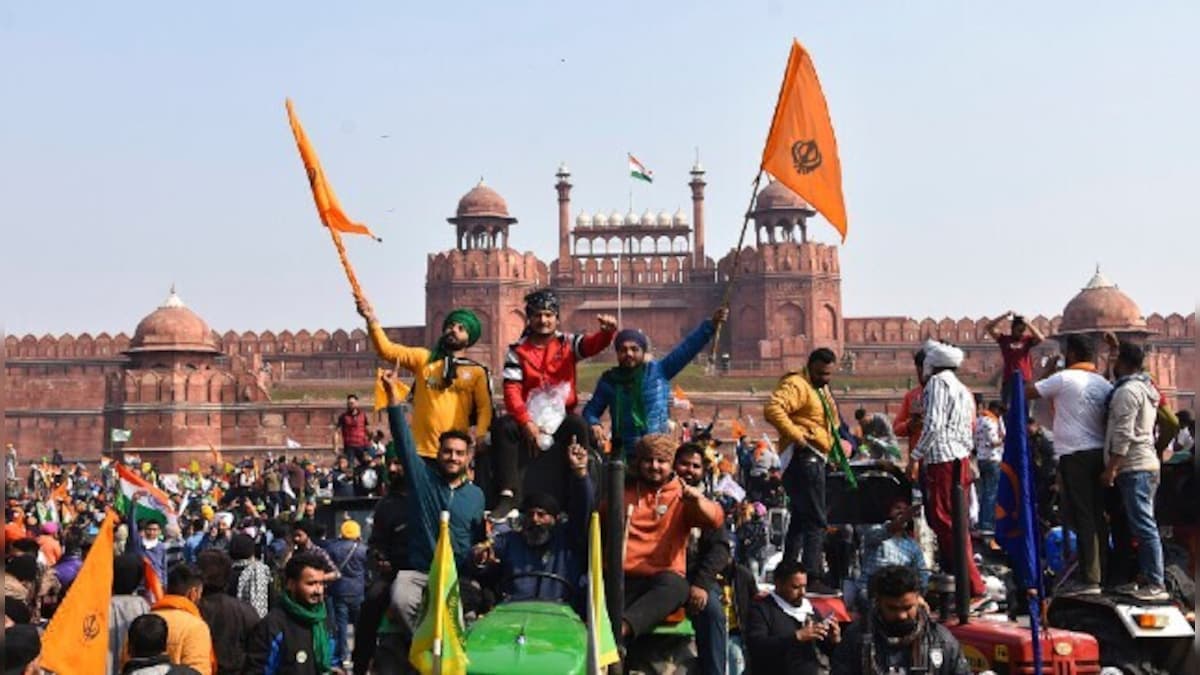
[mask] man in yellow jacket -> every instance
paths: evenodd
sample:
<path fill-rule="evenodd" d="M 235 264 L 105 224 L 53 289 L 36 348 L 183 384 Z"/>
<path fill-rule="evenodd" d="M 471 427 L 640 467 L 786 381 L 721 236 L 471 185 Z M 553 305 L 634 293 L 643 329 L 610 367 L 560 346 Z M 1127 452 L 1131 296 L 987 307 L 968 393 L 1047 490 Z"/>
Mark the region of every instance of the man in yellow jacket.
<path fill-rule="evenodd" d="M 836 355 L 826 347 L 811 352 L 804 370 L 787 373 L 780 381 L 764 407 L 764 419 L 777 430 L 783 450 L 781 458 L 784 464 L 783 484 L 788 494 L 790 505 L 790 519 L 784 550 L 784 561 L 801 560 L 808 577 L 807 592 L 811 595 L 836 594 L 823 580 L 822 557 L 825 531 L 827 527 L 825 488 L 826 467 L 835 443 L 840 443 L 837 431 L 839 416 L 829 388 L 836 366 Z"/>
<path fill-rule="evenodd" d="M 442 335 L 432 350 L 420 347 L 411 347 L 391 342 L 378 321 L 370 304 L 365 299 L 358 301 L 358 313 L 367 320 L 369 336 L 376 352 L 381 357 L 414 375 L 412 429 L 418 455 L 431 460 L 436 460 L 441 433 L 452 430 L 470 433 L 471 426 L 475 426 L 477 439 L 484 440 L 490 428 L 493 415 L 490 376 L 487 368 L 462 354 L 480 338 L 482 329 L 479 319 L 469 309 L 452 310 L 443 322 Z"/>

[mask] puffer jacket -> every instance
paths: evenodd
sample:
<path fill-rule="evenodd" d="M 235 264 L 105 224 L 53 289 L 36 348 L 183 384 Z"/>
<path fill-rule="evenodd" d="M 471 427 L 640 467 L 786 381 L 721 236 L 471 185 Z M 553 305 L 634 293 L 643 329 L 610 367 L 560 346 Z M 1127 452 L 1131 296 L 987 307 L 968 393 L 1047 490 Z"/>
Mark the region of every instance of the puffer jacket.
<path fill-rule="evenodd" d="M 671 380 L 699 353 L 712 337 L 715 331 L 714 325 L 710 319 L 706 319 L 660 360 L 646 359 L 642 393 L 646 417 L 646 429 L 634 429 L 632 410 L 622 411 L 621 419 L 612 419 L 612 438 L 618 439 L 628 458 L 632 457 L 634 447 L 643 434 L 668 433 L 669 411 L 672 394 Z M 597 383 L 595 392 L 584 408 L 582 414 L 589 425 L 599 425 L 606 408 L 612 417 L 617 385 L 614 377 L 619 369 L 615 368 L 605 372 Z"/>

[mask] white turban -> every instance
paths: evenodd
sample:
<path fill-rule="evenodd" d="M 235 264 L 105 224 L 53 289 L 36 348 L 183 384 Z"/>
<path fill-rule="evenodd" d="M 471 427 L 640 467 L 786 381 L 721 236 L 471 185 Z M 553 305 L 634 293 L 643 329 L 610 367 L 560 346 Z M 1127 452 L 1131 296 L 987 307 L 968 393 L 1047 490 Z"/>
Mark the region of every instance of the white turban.
<path fill-rule="evenodd" d="M 923 367 L 924 376 L 930 376 L 935 370 L 943 368 L 958 368 L 964 360 L 963 350 L 948 344 L 930 340 L 925 343 L 924 349 L 925 357 Z"/>
<path fill-rule="evenodd" d="M 226 525 L 227 527 L 231 527 L 234 521 L 234 515 L 229 512 L 222 511 L 215 514 L 215 518 L 217 522 Z"/>

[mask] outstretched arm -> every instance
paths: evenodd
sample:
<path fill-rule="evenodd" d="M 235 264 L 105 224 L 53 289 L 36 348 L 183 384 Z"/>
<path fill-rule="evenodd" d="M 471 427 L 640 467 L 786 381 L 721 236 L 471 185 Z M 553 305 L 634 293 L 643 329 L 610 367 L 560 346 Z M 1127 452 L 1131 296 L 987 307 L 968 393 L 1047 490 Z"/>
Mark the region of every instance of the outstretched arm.
<path fill-rule="evenodd" d="M 381 376 L 388 399 L 388 411 L 389 424 L 395 450 L 401 463 L 410 486 L 414 493 L 431 490 L 429 470 L 416 451 L 416 445 L 402 408 L 396 398 L 392 384 L 396 378 L 393 373 L 386 372 Z"/>
<path fill-rule="evenodd" d="M 710 319 L 705 319 L 660 361 L 665 377 L 669 380 L 674 378 L 686 365 L 692 361 L 712 338 L 715 333 L 716 324 L 725 320 L 728 315 L 728 310 L 722 307 L 717 310 Z"/>
<path fill-rule="evenodd" d="M 395 363 L 406 370 L 418 375 L 421 369 L 428 361 L 430 353 L 427 349 L 416 347 L 411 347 L 391 342 L 378 321 L 370 304 L 363 298 L 356 301 L 357 312 L 367 321 L 368 334 L 374 349 L 379 356 L 391 363 Z"/>
<path fill-rule="evenodd" d="M 611 343 L 615 336 L 617 328 L 616 319 L 610 315 L 598 315 L 597 320 L 600 327 L 599 331 L 587 334 L 578 339 L 575 345 L 577 352 L 576 356 L 581 359 L 589 358 L 605 350 Z"/>

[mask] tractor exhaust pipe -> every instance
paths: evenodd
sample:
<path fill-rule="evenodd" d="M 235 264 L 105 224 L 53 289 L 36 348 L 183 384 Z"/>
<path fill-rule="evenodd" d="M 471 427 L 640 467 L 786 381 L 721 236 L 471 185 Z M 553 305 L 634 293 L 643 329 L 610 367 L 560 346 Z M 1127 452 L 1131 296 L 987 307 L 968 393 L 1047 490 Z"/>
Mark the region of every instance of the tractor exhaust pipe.
<path fill-rule="evenodd" d="M 625 466 L 624 462 L 612 455 L 605 464 L 606 474 L 605 491 L 607 495 L 605 560 L 605 589 L 608 614 L 613 628 L 615 644 L 620 648 L 622 642 L 621 630 L 624 605 L 624 577 L 625 507 L 624 502 Z"/>
<path fill-rule="evenodd" d="M 962 460 L 954 460 L 954 484 L 952 490 L 953 541 L 954 547 L 956 608 L 960 626 L 969 622 L 970 584 L 968 572 L 968 559 L 967 546 L 969 534 L 967 524 L 968 514 L 965 491 L 962 478 L 964 469 Z"/>

